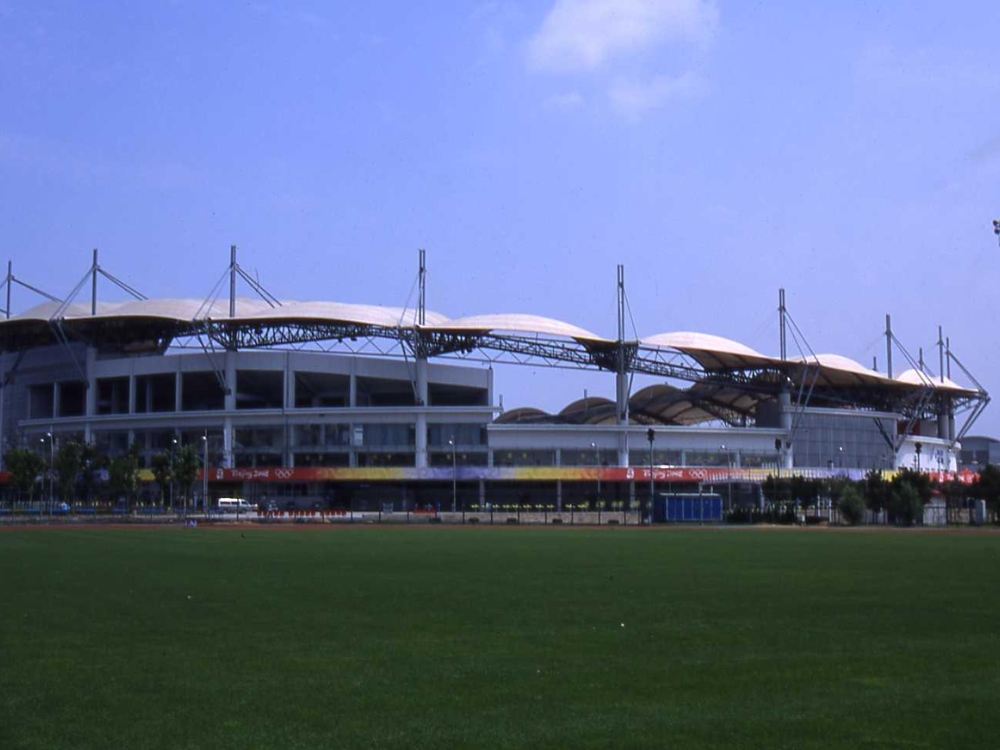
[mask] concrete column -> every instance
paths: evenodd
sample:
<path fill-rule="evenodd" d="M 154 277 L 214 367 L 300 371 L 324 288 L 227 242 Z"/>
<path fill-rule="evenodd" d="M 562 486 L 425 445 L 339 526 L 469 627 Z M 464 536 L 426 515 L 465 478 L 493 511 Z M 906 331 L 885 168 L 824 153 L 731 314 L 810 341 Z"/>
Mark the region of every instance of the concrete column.
<path fill-rule="evenodd" d="M 937 437 L 944 440 L 948 439 L 948 412 L 946 407 L 942 404 L 938 409 L 936 423 L 936 429 Z"/>
<path fill-rule="evenodd" d="M 427 370 L 428 364 L 426 358 L 418 357 L 416 361 L 416 397 L 417 405 L 420 410 L 416 416 L 415 433 L 415 468 L 427 468 L 427 417 L 424 408 L 428 406 L 428 375 Z"/>
<path fill-rule="evenodd" d="M 225 416 L 223 423 L 223 466 L 226 468 L 233 468 L 234 464 L 233 451 L 233 424 L 231 416 Z"/>
<path fill-rule="evenodd" d="M 349 384 L 349 407 L 354 408 L 357 406 L 357 389 L 356 358 L 351 358 L 350 361 Z"/>
<path fill-rule="evenodd" d="M 128 384 L 128 414 L 135 414 L 136 406 L 136 379 L 134 373 L 129 375 Z"/>
<path fill-rule="evenodd" d="M 175 374 L 175 388 L 174 411 L 180 413 L 183 409 L 183 376 L 180 367 L 180 363 L 178 360 L 178 368 Z"/>
<path fill-rule="evenodd" d="M 91 418 L 97 414 L 97 385 L 96 370 L 97 348 L 87 346 L 85 360 L 86 387 L 85 396 L 85 414 L 87 418 L 84 428 L 84 441 L 90 444 L 92 437 L 92 431 Z"/>
<path fill-rule="evenodd" d="M 561 479 L 557 479 L 556 484 L 556 508 L 558 512 L 562 512 L 562 502 L 563 498 L 562 493 L 562 483 Z"/>
<path fill-rule="evenodd" d="M 791 433 L 793 421 L 793 416 L 791 402 L 791 396 L 789 391 L 783 390 L 779 395 L 779 413 L 780 427 L 783 431 L 781 456 L 783 461 L 783 468 L 789 469 L 793 469 L 793 457 L 791 445 Z"/>
<path fill-rule="evenodd" d="M 781 428 L 787 432 L 791 430 L 792 424 L 792 418 L 791 395 L 789 391 L 783 390 L 779 395 L 779 424 Z"/>
<path fill-rule="evenodd" d="M 628 408 L 628 391 L 629 385 L 627 372 L 619 371 L 616 375 L 616 411 L 617 423 L 621 428 L 618 435 L 618 467 L 628 467 L 629 461 Z"/>
<path fill-rule="evenodd" d="M 224 400 L 224 407 L 226 414 L 223 424 L 223 462 L 225 467 L 230 468 L 234 467 L 234 432 L 232 415 L 236 409 L 236 379 L 236 358 L 237 352 L 228 349 L 225 353 L 225 380 L 226 388 Z"/>
<path fill-rule="evenodd" d="M 225 370 L 224 376 L 226 387 L 224 408 L 228 412 L 234 412 L 236 408 L 237 381 L 236 374 L 236 352 L 232 351 L 226 351 L 224 365 Z"/>
<path fill-rule="evenodd" d="M 53 417 L 57 419 L 60 415 L 61 403 L 61 382 L 56 382 L 53 386 Z"/>
<path fill-rule="evenodd" d="M 283 409 L 288 410 L 293 409 L 295 404 L 295 383 L 294 372 L 290 360 L 290 353 L 286 352 L 284 355 L 283 368 Z"/>
<path fill-rule="evenodd" d="M 480 508 L 485 507 L 485 500 L 486 496 L 485 489 L 485 481 L 481 478 L 478 483 L 479 487 L 479 504 Z"/>

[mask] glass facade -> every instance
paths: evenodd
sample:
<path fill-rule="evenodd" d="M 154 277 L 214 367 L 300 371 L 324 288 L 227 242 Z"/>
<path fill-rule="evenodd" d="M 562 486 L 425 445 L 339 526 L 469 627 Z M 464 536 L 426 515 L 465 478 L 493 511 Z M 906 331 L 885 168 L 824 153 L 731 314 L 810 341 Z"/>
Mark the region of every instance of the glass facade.
<path fill-rule="evenodd" d="M 798 428 L 793 438 L 794 465 L 798 467 L 836 468 L 855 467 L 866 469 L 877 469 L 892 468 L 893 452 L 883 434 L 893 437 L 895 430 L 895 421 L 885 418 L 854 416 L 845 416 L 827 413 L 805 412 L 801 416 Z"/>
<path fill-rule="evenodd" d="M 481 451 L 469 451 L 460 449 L 455 451 L 454 456 L 450 451 L 442 452 L 431 452 L 428 456 L 428 462 L 430 466 L 439 467 L 443 466 L 445 467 L 452 466 L 453 459 L 456 466 L 486 466 L 488 463 L 488 454 L 485 450 Z"/>
<path fill-rule="evenodd" d="M 350 430 L 349 425 L 341 424 L 307 424 L 292 426 L 292 447 L 297 448 L 340 448 L 350 446 Z"/>
<path fill-rule="evenodd" d="M 449 440 L 453 440 L 456 446 L 485 446 L 487 441 L 486 430 L 483 425 L 475 424 L 430 424 L 428 428 L 428 446 L 444 447 L 449 445 Z"/>
<path fill-rule="evenodd" d="M 504 449 L 494 451 L 493 456 L 494 466 L 555 466 L 556 450 L 526 450 Z"/>
<path fill-rule="evenodd" d="M 413 449 L 415 445 L 415 427 L 411 424 L 376 423 L 359 425 L 361 429 L 362 445 L 368 448 L 393 448 L 397 450 Z"/>

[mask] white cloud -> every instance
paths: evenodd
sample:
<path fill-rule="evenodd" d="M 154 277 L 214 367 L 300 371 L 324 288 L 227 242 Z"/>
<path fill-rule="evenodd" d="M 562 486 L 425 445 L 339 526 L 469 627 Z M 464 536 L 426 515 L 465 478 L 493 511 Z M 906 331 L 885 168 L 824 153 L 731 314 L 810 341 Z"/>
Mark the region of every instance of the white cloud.
<path fill-rule="evenodd" d="M 704 43 L 713 33 L 718 21 L 718 12 L 713 0 L 558 0 L 544 20 L 541 27 L 528 42 L 528 60 L 533 69 L 550 72 L 570 72 L 597 69 L 606 61 L 616 56 L 640 51 L 672 38 Z"/>
<path fill-rule="evenodd" d="M 637 82 L 619 81 L 610 88 L 608 94 L 612 106 L 620 115 L 630 120 L 636 120 L 648 111 L 661 106 L 671 99 L 695 96 L 705 93 L 706 85 L 703 79 L 695 73 L 689 71 L 676 77 L 664 75 L 656 76 L 646 83 Z"/>
<path fill-rule="evenodd" d="M 553 95 L 546 100 L 546 105 L 550 108 L 554 109 L 567 110 L 574 109 L 582 105 L 584 100 L 581 94 L 575 91 L 571 91 Z"/>

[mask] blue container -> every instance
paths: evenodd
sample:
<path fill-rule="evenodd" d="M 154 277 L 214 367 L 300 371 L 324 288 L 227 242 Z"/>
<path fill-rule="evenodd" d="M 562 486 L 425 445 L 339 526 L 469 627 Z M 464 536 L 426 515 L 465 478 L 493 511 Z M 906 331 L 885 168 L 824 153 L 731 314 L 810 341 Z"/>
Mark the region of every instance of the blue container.
<path fill-rule="evenodd" d="M 713 493 L 703 493 L 701 494 L 663 494 L 657 497 L 654 503 L 653 523 L 717 523 L 722 521 L 722 497 Z"/>

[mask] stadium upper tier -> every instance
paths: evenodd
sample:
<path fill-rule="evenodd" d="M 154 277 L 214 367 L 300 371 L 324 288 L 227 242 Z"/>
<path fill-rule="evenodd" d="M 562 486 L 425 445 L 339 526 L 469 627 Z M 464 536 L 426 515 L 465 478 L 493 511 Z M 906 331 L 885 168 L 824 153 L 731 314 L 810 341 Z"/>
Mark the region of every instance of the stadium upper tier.
<path fill-rule="evenodd" d="M 45 302 L 0 322 L 0 349 L 8 351 L 78 339 L 100 347 L 131 349 L 151 348 L 165 351 L 176 339 L 203 334 L 231 348 L 254 348 L 358 336 L 403 340 L 429 357 L 485 349 L 512 351 L 614 370 L 622 352 L 633 365 L 626 369 L 682 378 L 685 367 L 691 373 L 688 380 L 702 380 L 708 375 L 747 374 L 763 386 L 768 372 L 800 373 L 791 380 L 812 387 L 832 389 L 871 388 L 896 392 L 928 391 L 973 399 L 982 392 L 912 369 L 892 379 L 841 355 L 827 354 L 781 360 L 726 338 L 697 332 L 664 333 L 622 342 L 600 336 L 568 322 L 530 314 L 491 314 L 454 318 L 426 310 L 423 325 L 417 324 L 414 309 L 322 301 L 269 303 L 261 299 L 238 298 L 231 317 L 227 302 L 190 299 L 151 299 L 91 304 Z M 547 341 L 564 348 L 560 349 L 545 347 Z"/>

